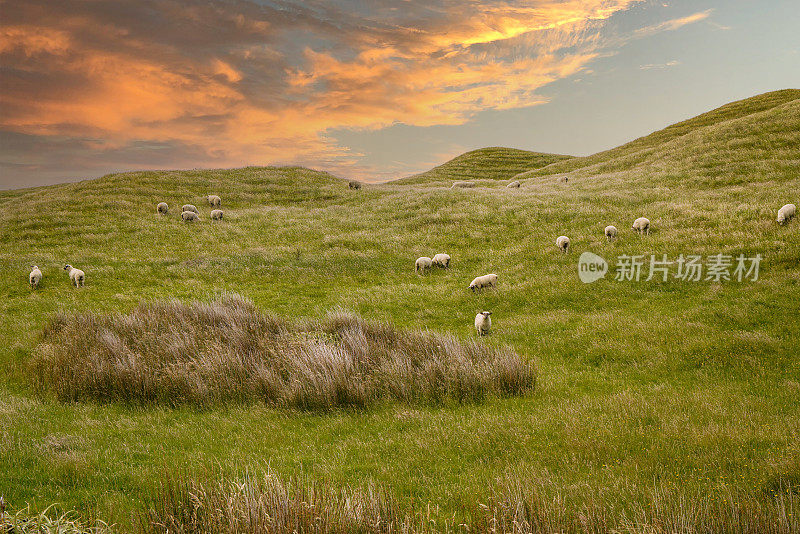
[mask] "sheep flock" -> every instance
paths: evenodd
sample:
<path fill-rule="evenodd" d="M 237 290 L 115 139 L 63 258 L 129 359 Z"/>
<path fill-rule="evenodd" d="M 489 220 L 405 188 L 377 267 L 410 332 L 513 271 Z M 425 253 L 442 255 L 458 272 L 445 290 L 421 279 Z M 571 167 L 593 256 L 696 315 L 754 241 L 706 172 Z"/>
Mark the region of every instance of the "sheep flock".
<path fill-rule="evenodd" d="M 430 273 L 435 269 L 449 270 L 451 266 L 451 255 L 444 253 L 438 253 L 431 256 L 422 256 L 416 259 L 414 268 L 417 275 L 422 276 Z M 474 293 L 480 293 L 487 289 L 496 289 L 499 275 L 492 273 L 474 277 L 467 287 Z M 208 219 L 215 221 L 223 221 L 222 200 L 219 195 L 209 194 L 204 199 L 211 209 Z M 491 332 L 491 311 L 479 311 L 475 318 L 475 328 L 478 336 L 485 336 Z M 201 220 L 200 210 L 193 204 L 188 203 L 181 206 L 179 219 L 184 222 L 196 222 Z M 79 288 L 84 286 L 86 277 L 84 271 L 67 264 L 63 266 L 73 287 Z M 797 209 L 795 204 L 785 204 L 778 210 L 776 222 L 780 225 L 787 225 L 796 215 Z M 649 236 L 652 230 L 651 221 L 645 217 L 638 217 L 633 222 L 631 228 L 633 232 L 641 236 Z M 28 277 L 28 282 L 32 289 L 39 289 L 44 277 L 42 269 L 36 265 L 32 265 Z M 607 225 L 602 231 L 607 243 L 618 240 L 620 235 L 615 225 Z M 555 241 L 557 247 L 564 255 L 570 251 L 571 239 L 565 235 L 559 235 Z M 163 201 L 156 204 L 156 215 L 166 219 L 169 215 L 169 205 Z M 473 182 L 454 182 L 450 189 L 473 188 L 477 184 Z M 361 190 L 361 183 L 349 180 L 348 187 L 352 190 Z M 520 189 L 521 183 L 515 180 L 505 186 L 510 189 Z"/>

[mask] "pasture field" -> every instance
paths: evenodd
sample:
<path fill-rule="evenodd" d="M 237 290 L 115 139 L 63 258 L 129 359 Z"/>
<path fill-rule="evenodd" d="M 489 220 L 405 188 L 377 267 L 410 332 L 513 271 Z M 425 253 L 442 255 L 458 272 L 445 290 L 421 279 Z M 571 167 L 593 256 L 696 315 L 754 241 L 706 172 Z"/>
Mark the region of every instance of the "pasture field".
<path fill-rule="evenodd" d="M 474 524 L 482 503 L 536 501 L 548 519 L 539 530 L 624 529 L 637 532 L 687 531 L 710 510 L 720 510 L 732 532 L 750 517 L 754 533 L 768 523 L 781 533 L 800 530 L 800 219 L 781 227 L 775 221 L 777 209 L 788 201 L 800 205 L 800 90 L 786 90 L 738 102 L 605 153 L 583 158 L 531 156 L 521 189 L 505 189 L 506 181 L 518 173 L 519 151 L 509 151 L 510 164 L 503 166 L 503 148 L 468 157 L 476 189 L 449 190 L 450 181 L 465 178 L 463 157 L 451 176 L 446 163 L 428 175 L 350 190 L 345 180 L 304 168 L 131 172 L 73 184 L 0 192 L 0 491 L 12 512 L 27 505 L 34 514 L 52 505 L 131 530 L 170 477 L 238 479 L 260 473 L 360 492 L 379 486 L 401 510 L 427 514 L 428 525 Z M 203 406 L 94 401 L 62 402 L 49 389 L 37 390 L 33 362 L 45 327 L 57 313 L 129 313 L 143 301 L 211 301 L 235 292 L 263 310 L 291 321 L 316 320 L 341 310 L 405 330 L 426 330 L 474 340 L 473 316 L 480 310 L 492 310 L 493 334 L 479 343 L 510 348 L 537 368 L 535 388 L 521 395 L 489 396 L 479 401 L 406 402 L 385 400 L 364 406 L 319 410 L 275 407 L 256 401 Z M 614 263 L 619 256 L 762 255 L 758 280 L 722 281 L 645 280 L 614 281 Z M 578 256 L 589 250 L 613 264 L 605 279 L 586 285 L 578 278 Z M 414 259 L 441 252 L 452 255 L 451 268 L 416 277 Z M 467 287 L 474 276 L 497 272 L 498 288 L 474 295 Z M 222 196 L 225 220 L 211 222 L 202 198 L 211 192 Z M 86 287 L 75 290 L 62 269 L 67 262 L 86 271 Z M 201 221 L 182 224 L 178 207 L 186 202 L 200 206 Z M 651 219 L 654 232 L 642 238 L 631 231 L 632 221 L 641 215 Z M 45 273 L 41 289 L 31 291 L 26 278 L 33 263 Z M 554 244 L 561 233 L 571 238 L 571 252 L 563 255 Z M 618 240 L 608 243 L 602 231 L 609 223 L 621 230 Z M 157 201 L 169 202 L 171 213 L 163 218 L 154 212 Z"/>

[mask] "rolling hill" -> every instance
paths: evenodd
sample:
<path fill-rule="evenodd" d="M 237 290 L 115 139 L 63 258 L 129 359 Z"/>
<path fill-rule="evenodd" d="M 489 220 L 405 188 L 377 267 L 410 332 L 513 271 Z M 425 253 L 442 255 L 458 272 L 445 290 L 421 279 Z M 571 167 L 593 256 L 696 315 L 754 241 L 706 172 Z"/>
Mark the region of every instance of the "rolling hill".
<path fill-rule="evenodd" d="M 203 473 L 227 488 L 250 488 L 263 470 L 280 480 L 313 480 L 343 500 L 350 491 L 393 497 L 393 517 L 411 517 L 436 530 L 497 519 L 480 510 L 502 510 L 542 531 L 591 532 L 696 532 L 798 532 L 800 501 L 800 322 L 797 317 L 800 294 L 800 220 L 781 227 L 775 221 L 777 208 L 788 202 L 800 203 L 798 91 L 781 91 L 738 102 L 587 159 L 494 149 L 472 152 L 417 177 L 350 190 L 344 179 L 297 167 L 121 173 L 85 182 L 0 193 L 0 420 L 0 488 L 12 514 L 29 503 L 33 514 L 53 504 L 135 531 L 147 509 L 169 500 L 185 518 L 198 515 L 183 507 L 218 494 L 209 489 L 172 501 L 164 487 L 192 487 L 186 480 Z M 106 322 L 133 323 L 128 314 L 144 301 L 207 302 L 232 292 L 262 311 L 289 321 L 311 321 L 344 310 L 397 329 L 430 331 L 473 341 L 475 313 L 492 310 L 493 334 L 476 342 L 511 349 L 537 366 L 536 389 L 525 395 L 492 395 L 470 402 L 382 403 L 323 411 L 277 408 L 251 400 L 200 409 L 175 403 L 63 402 L 38 388 L 33 362 L 64 322 L 53 317 L 87 312 L 80 324 L 101 325 L 91 314 L 113 314 Z M 650 260 L 698 255 L 706 266 L 715 255 L 762 257 L 758 279 L 713 279 L 648 278 Z M 576 268 L 581 252 L 596 253 L 610 263 L 605 279 L 582 284 Z M 452 267 L 420 277 L 413 272 L 416 257 L 449 252 Z M 115 365 L 124 371 L 130 355 L 109 330 L 87 336 L 120 355 Z M 643 261 L 641 280 L 616 280 L 620 263 L 635 256 Z M 471 278 L 497 272 L 498 288 L 477 294 L 467 290 Z M 221 195 L 226 219 L 212 222 L 202 198 L 210 192 Z M 68 262 L 86 271 L 86 288 L 72 289 L 62 266 Z M 190 340 L 175 321 L 172 351 L 191 359 Z M 183 224 L 175 208 L 187 202 L 200 206 L 201 222 Z M 653 234 L 642 238 L 629 230 L 634 219 L 643 215 L 652 220 Z M 505 189 L 504 179 L 538 165 L 518 190 Z M 45 273 L 41 289 L 31 291 L 26 278 L 33 263 Z M 200 337 L 212 348 L 222 343 L 224 322 Z M 480 188 L 449 190 L 452 179 L 480 179 Z M 247 350 L 247 314 L 231 326 Z M 337 331 L 326 338 L 358 345 L 358 333 Z M 554 242 L 559 234 L 571 237 L 571 254 L 560 253 Z M 620 229 L 619 239 L 607 243 L 602 230 L 609 223 Z M 167 201 L 173 212 L 162 218 L 154 212 L 157 201 Z"/>
<path fill-rule="evenodd" d="M 570 173 L 575 177 L 584 177 L 638 169 L 649 169 L 668 175 L 677 171 L 693 170 L 692 182 L 703 184 L 716 183 L 732 183 L 738 180 L 768 180 L 777 173 L 789 169 L 797 170 L 800 163 L 800 90 L 788 89 L 764 94 L 728 104 L 712 111 L 676 124 L 616 148 L 593 155 L 556 162 L 545 167 L 534 167 L 518 175 L 518 179 L 564 173 Z"/>
<path fill-rule="evenodd" d="M 489 147 L 464 153 L 443 164 L 423 173 L 390 182 L 405 185 L 438 182 L 446 180 L 506 180 L 518 173 L 532 169 L 544 167 L 553 163 L 570 159 L 570 156 L 532 152 L 517 149 L 497 147 Z"/>

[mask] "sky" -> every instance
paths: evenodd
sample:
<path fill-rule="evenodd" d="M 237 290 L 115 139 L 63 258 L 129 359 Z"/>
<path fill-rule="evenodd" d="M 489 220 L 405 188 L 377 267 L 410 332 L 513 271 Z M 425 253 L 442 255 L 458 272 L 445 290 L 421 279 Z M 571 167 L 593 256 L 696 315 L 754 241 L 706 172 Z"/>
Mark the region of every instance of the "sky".
<path fill-rule="evenodd" d="M 8 189 L 87 179 L 113 172 L 144 169 L 230 168 L 251 165 L 301 165 L 372 183 L 422 172 L 465 151 L 486 146 L 503 146 L 545 152 L 588 156 L 727 103 L 772 90 L 800 87 L 800 2 L 796 0 L 329 0 L 79 0 L 0 0 L 0 188 Z"/>

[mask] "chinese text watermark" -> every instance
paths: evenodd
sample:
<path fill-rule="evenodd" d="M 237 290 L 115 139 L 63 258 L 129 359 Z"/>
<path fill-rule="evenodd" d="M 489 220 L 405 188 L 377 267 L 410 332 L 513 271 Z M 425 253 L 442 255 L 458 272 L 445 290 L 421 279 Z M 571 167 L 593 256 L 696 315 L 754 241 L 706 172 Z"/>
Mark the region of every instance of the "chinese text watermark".
<path fill-rule="evenodd" d="M 750 256 L 743 254 L 735 255 L 717 254 L 704 256 L 698 255 L 680 255 L 671 259 L 665 254 L 659 255 L 621 255 L 616 258 L 616 263 L 613 269 L 609 269 L 609 264 L 604 258 L 589 252 L 584 252 L 579 259 L 578 270 L 580 279 L 585 283 L 591 283 L 603 278 L 611 271 L 615 281 L 662 281 L 675 280 L 691 282 L 705 281 L 716 282 L 729 282 L 758 281 L 762 258 L 761 254 Z"/>

